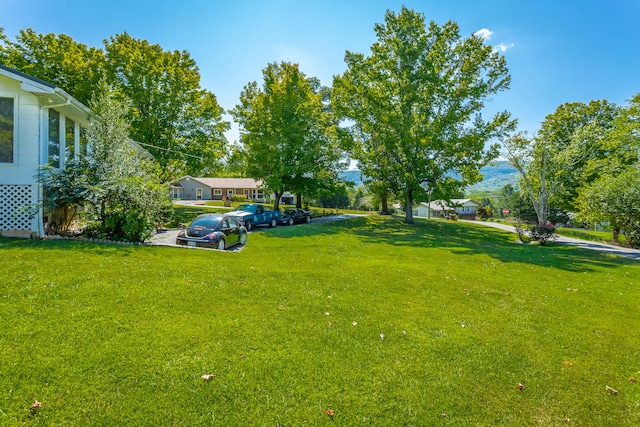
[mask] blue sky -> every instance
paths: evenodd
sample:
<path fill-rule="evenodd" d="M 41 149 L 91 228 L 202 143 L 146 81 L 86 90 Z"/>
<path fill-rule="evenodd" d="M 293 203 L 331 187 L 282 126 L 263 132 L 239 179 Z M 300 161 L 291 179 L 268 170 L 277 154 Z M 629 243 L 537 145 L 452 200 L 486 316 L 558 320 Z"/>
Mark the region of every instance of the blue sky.
<path fill-rule="evenodd" d="M 170 1 L 18 0 L 0 0 L 0 25 L 13 41 L 20 29 L 30 28 L 39 33 L 65 34 L 85 45 L 103 47 L 102 41 L 123 32 L 170 50 L 187 50 L 200 68 L 202 86 L 216 95 L 221 106 L 228 110 L 236 105 L 242 88 L 250 81 L 261 81 L 261 72 L 269 62 L 286 61 L 298 63 L 305 74 L 319 78 L 323 84 L 330 85 L 333 77 L 345 71 L 344 54 L 346 50 L 367 54 L 375 39 L 374 24 L 383 22 L 386 9 L 399 12 L 403 4 L 441 25 L 450 20 L 457 22 L 464 37 L 483 29 L 490 33 L 487 44 L 503 49 L 512 78 L 511 89 L 495 96 L 487 105 L 487 113 L 506 110 L 519 120 L 519 130 L 537 131 L 544 117 L 565 102 L 588 102 L 599 98 L 622 105 L 640 90 L 640 0 L 486 0 L 315 0 L 227 0 Z M 238 139 L 236 126 L 227 135 L 231 141 Z"/>

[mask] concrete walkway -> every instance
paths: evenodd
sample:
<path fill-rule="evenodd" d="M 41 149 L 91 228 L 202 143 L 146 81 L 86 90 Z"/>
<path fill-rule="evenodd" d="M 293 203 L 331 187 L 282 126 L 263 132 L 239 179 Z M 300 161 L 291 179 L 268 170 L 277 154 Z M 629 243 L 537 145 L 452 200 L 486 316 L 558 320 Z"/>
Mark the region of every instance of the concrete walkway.
<path fill-rule="evenodd" d="M 555 243 L 576 246 L 583 248 L 621 256 L 640 261 L 640 250 L 611 245 L 603 243 L 589 241 L 563 236 L 559 236 Z M 495 228 L 515 233 L 515 227 L 508 225 L 499 223 L 479 221 L 462 221 L 465 222 Z"/>

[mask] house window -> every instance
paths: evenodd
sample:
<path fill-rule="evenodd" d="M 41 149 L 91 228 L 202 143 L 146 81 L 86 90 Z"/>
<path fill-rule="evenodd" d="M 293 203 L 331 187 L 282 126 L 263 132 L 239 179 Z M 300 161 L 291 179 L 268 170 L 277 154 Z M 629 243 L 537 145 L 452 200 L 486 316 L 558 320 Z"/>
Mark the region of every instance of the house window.
<path fill-rule="evenodd" d="M 221 196 L 222 194 L 222 190 L 220 189 L 214 189 L 213 192 L 214 196 Z"/>
<path fill-rule="evenodd" d="M 183 193 L 183 188 L 181 187 L 173 186 L 172 189 L 172 198 L 175 199 L 182 199 Z"/>
<path fill-rule="evenodd" d="M 234 194 L 234 190 L 230 189 L 227 193 L 228 197 L 232 197 Z"/>
<path fill-rule="evenodd" d="M 86 133 L 86 128 L 82 127 L 80 127 L 79 143 L 80 153 L 82 155 L 87 155 L 87 147 L 88 145 Z"/>
<path fill-rule="evenodd" d="M 70 161 L 74 159 L 75 155 L 75 122 L 67 117 L 65 123 L 65 164 Z"/>
<path fill-rule="evenodd" d="M 15 133 L 14 126 L 15 122 L 14 109 L 14 98 L 8 98 L 0 97 L 0 163 L 14 163 L 14 137 Z"/>
<path fill-rule="evenodd" d="M 196 200 L 202 200 L 202 188 L 197 188 L 196 191 Z"/>
<path fill-rule="evenodd" d="M 49 110 L 48 131 L 48 163 L 55 168 L 60 168 L 60 115 L 57 111 Z"/>

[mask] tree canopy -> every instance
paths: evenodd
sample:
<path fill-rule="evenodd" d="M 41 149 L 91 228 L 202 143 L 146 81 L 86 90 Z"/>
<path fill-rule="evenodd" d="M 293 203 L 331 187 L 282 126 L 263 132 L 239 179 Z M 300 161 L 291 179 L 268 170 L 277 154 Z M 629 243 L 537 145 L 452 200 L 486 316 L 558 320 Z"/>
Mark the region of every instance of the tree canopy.
<path fill-rule="evenodd" d="M 515 123 L 507 112 L 496 113 L 491 120 L 484 120 L 481 113 L 486 100 L 493 94 L 508 89 L 510 81 L 505 58 L 476 36 L 462 38 L 457 23 L 449 22 L 442 26 L 432 22 L 426 27 L 424 15 L 403 7 L 399 14 L 387 11 L 384 23 L 375 25 L 377 40 L 372 46 L 370 55 L 346 52 L 347 71 L 334 79 L 333 99 L 337 113 L 346 120 L 355 141 L 354 157 L 359 161 L 365 173 L 375 179 L 389 183 L 389 187 L 400 192 L 405 204 L 407 222 L 413 222 L 412 206 L 417 195 L 424 193 L 424 183 L 441 188 L 446 187 L 454 191 L 480 179 L 479 169 L 497 155 L 497 145 L 486 148 L 487 142 L 514 129 Z"/>
<path fill-rule="evenodd" d="M 306 77 L 295 63 L 282 62 L 269 64 L 263 71 L 264 82 L 261 88 L 255 81 L 247 84 L 241 94 L 240 103 L 232 112 L 235 120 L 240 124 L 241 140 L 246 154 L 248 175 L 258 179 L 262 179 L 269 190 L 273 191 L 276 197 L 274 208 L 278 208 L 280 198 L 286 190 L 297 194 L 316 195 L 324 189 L 331 188 L 338 180 L 338 172 L 342 154 L 338 146 L 337 130 L 333 114 L 326 101 L 328 89 L 321 87 L 317 79 Z"/>
<path fill-rule="evenodd" d="M 200 75 L 195 62 L 186 51 L 165 51 L 158 45 L 134 38 L 125 33 L 104 41 L 104 50 L 86 46 L 65 35 L 39 34 L 28 28 L 21 31 L 13 43 L 0 31 L 0 62 L 6 65 L 55 84 L 86 104 L 97 94 L 103 80 L 129 108 L 127 115 L 131 137 L 144 145 L 163 169 L 163 180 L 169 180 L 185 174 L 198 175 L 211 173 L 220 168 L 226 144 L 224 133 L 230 124 L 222 119 L 223 109 L 218 105 L 216 96 L 200 87 Z"/>

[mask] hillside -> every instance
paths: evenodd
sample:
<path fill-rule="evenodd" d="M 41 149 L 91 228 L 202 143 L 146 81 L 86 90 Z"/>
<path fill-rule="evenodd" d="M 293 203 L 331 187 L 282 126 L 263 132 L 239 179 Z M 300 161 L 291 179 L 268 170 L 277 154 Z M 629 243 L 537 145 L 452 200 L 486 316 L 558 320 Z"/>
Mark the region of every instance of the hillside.
<path fill-rule="evenodd" d="M 517 170 L 506 161 L 498 161 L 492 165 L 488 165 L 482 168 L 481 172 L 484 176 L 484 180 L 467 188 L 467 193 L 475 193 L 483 191 L 496 191 L 501 189 L 508 184 L 518 187 L 519 183 L 519 176 Z M 350 181 L 354 183 L 356 187 L 362 184 L 362 179 L 361 172 L 357 170 L 349 170 L 341 172 L 340 177 L 346 181 Z"/>

